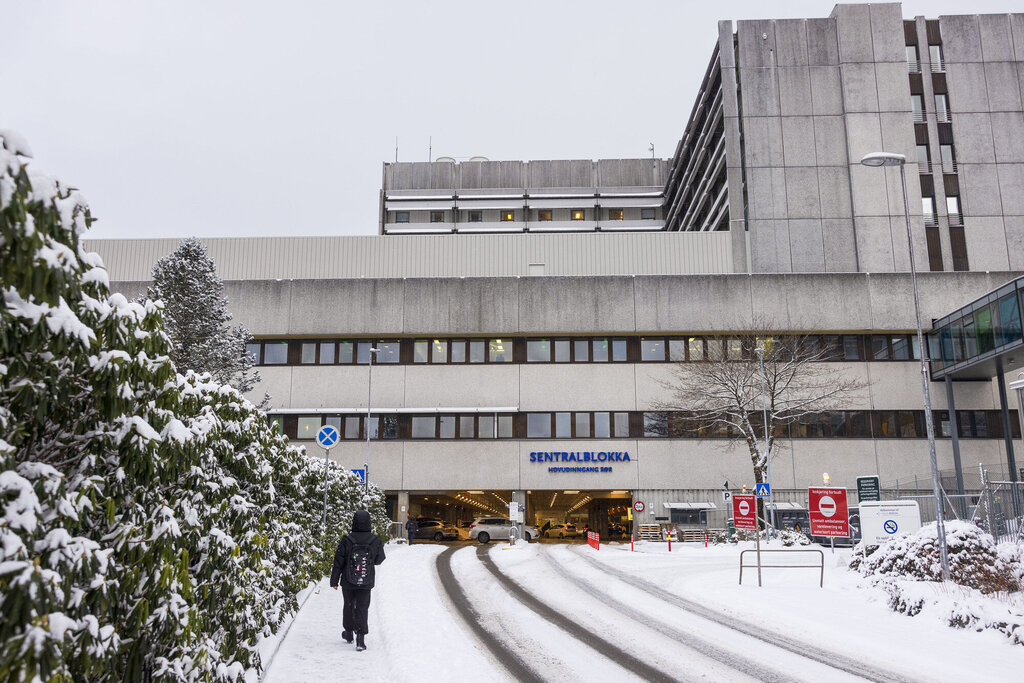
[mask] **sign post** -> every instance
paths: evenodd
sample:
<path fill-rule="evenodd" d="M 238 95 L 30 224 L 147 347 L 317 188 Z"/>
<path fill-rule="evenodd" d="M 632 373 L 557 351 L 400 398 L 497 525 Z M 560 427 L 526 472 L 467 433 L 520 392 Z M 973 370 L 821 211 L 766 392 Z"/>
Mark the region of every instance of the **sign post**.
<path fill-rule="evenodd" d="M 849 523 L 849 512 L 847 498 L 847 489 L 841 488 L 809 487 L 808 492 L 811 533 L 812 536 L 828 536 L 832 538 L 832 549 L 834 553 L 834 540 L 835 536 L 846 537 L 850 536 Z"/>
<path fill-rule="evenodd" d="M 762 586 L 761 575 L 760 534 L 757 533 L 758 529 L 756 507 L 756 497 L 753 495 L 745 495 L 732 495 L 732 502 L 734 525 L 735 529 L 754 529 L 756 536 L 756 548 L 758 575 L 758 586 Z"/>
<path fill-rule="evenodd" d="M 324 538 L 326 536 L 327 507 L 328 489 L 329 455 L 330 449 L 337 445 L 339 440 L 339 434 L 337 428 L 330 425 L 326 425 L 321 427 L 316 436 L 316 442 L 325 452 L 325 477 L 324 494 L 323 529 Z"/>
<path fill-rule="evenodd" d="M 858 499 L 860 503 L 867 501 L 881 501 L 879 477 L 875 475 L 869 476 L 861 476 L 856 479 L 857 485 Z"/>

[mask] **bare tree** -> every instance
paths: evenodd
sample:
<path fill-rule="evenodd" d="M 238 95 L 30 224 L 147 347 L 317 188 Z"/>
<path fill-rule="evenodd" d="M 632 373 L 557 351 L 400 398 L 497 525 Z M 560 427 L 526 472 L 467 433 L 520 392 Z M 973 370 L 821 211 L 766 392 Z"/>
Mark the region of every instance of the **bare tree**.
<path fill-rule="evenodd" d="M 784 333 L 771 324 L 762 323 L 754 326 L 761 331 L 706 337 L 687 346 L 687 361 L 677 363 L 662 384 L 670 393 L 670 398 L 655 405 L 663 413 L 644 428 L 672 436 L 725 437 L 727 445 L 743 440 L 749 450 L 755 483 L 767 481 L 768 453 L 774 454 L 776 438 L 786 433 L 786 426 L 819 420 L 819 413 L 846 406 L 866 384 L 844 372 L 843 365 L 831 362 L 841 357 L 838 337 Z M 767 454 L 764 447 L 765 421 L 763 400 L 766 404 L 768 432 Z M 763 379 L 761 371 L 761 354 L 763 358 Z"/>

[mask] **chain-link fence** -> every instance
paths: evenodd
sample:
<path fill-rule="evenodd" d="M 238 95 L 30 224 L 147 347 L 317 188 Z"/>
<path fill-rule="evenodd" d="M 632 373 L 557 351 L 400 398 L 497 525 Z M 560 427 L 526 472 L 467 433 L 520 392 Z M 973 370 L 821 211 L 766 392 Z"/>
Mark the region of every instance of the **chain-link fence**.
<path fill-rule="evenodd" d="M 989 532 L 1000 542 L 1024 543 L 1024 482 L 1011 482 L 1004 466 L 979 466 L 977 471 L 963 471 L 964 494 L 948 493 L 958 490 L 954 471 L 940 471 L 940 484 L 945 518 L 970 521 Z M 926 523 L 935 521 L 936 513 L 931 477 L 902 478 L 883 487 L 882 499 L 914 499 L 920 503 L 922 522 Z"/>

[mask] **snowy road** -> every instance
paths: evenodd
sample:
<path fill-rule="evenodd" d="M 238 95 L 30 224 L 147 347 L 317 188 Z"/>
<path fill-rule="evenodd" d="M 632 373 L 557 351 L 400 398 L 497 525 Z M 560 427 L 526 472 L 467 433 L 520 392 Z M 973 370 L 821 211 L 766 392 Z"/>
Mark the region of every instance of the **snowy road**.
<path fill-rule="evenodd" d="M 514 548 L 504 545 L 387 545 L 388 559 L 378 570 L 378 587 L 373 591 L 367 652 L 358 653 L 340 638 L 341 595 L 322 584 L 296 618 L 266 674 L 267 683 L 356 679 L 378 681 L 450 681 L 454 680 L 587 681 L 817 681 L 872 680 L 883 681 L 1015 680 L 1024 664 L 1024 648 L 1010 645 L 998 634 L 957 631 L 934 619 L 890 614 L 880 591 L 858 587 L 856 577 L 843 569 L 842 553 L 826 557 L 825 588 L 817 587 L 817 570 L 765 571 L 765 588 L 758 589 L 754 577 L 737 586 L 738 548 L 732 547 L 675 546 L 670 555 L 663 544 L 638 544 L 635 554 L 625 545 L 603 545 L 599 552 L 582 545 L 520 544 Z"/>

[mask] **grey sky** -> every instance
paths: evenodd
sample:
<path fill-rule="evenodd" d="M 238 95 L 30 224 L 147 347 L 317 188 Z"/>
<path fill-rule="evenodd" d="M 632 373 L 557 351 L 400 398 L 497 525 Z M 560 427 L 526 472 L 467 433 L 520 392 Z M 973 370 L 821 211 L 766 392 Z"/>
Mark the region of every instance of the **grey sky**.
<path fill-rule="evenodd" d="M 35 165 L 82 189 L 99 220 L 88 235 L 92 238 L 257 235 L 374 234 L 377 228 L 381 162 L 393 160 L 396 135 L 401 161 L 427 160 L 430 135 L 435 156 L 535 159 L 644 157 L 653 141 L 658 157 L 670 157 L 684 127 L 715 41 L 718 20 L 828 16 L 834 2 L 653 2 L 646 0 L 563 2 L 242 2 L 38 1 L 0 0 L 3 27 L 0 47 L 0 126 L 19 130 L 34 148 Z M 904 16 L 1021 11 L 1019 3 L 1003 0 L 903 2 Z"/>

